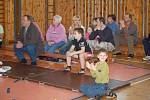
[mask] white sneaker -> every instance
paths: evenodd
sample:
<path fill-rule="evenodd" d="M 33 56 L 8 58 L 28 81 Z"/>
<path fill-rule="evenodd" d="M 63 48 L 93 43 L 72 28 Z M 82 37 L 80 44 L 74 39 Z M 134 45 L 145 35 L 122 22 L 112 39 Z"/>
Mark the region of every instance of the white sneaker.
<path fill-rule="evenodd" d="M 8 70 L 6 70 L 2 68 L 0 68 L 0 72 L 4 73 Z"/>
<path fill-rule="evenodd" d="M 95 98 L 89 98 L 86 100 L 95 100 Z"/>
<path fill-rule="evenodd" d="M 150 60 L 150 56 L 147 56 L 142 59 L 145 61 L 149 61 Z"/>

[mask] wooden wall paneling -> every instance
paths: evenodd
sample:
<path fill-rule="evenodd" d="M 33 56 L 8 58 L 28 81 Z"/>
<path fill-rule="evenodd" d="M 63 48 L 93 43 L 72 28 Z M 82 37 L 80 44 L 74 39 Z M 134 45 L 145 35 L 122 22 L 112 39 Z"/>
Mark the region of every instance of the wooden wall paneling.
<path fill-rule="evenodd" d="M 85 12 L 84 9 L 85 11 L 84 7 L 85 9 L 84 4 L 84 0 L 80 0 L 80 13 L 81 23 L 85 28 L 84 23 L 84 18 Z"/>
<path fill-rule="evenodd" d="M 150 0 L 146 1 L 149 3 L 148 6 L 148 21 L 149 25 L 148 23 L 148 30 L 149 28 L 148 33 L 150 33 L 150 27 L 149 29 L 150 25 Z"/>
<path fill-rule="evenodd" d="M 51 24 L 52 23 L 54 14 L 56 11 L 55 12 L 54 0 L 48 0 L 48 9 L 47 7 L 48 11 L 49 12 L 45 12 L 48 13 L 47 16 L 47 17 L 48 23 L 47 21 L 48 27 L 50 23 Z M 46 28 L 46 30 L 47 30 L 47 29 Z"/>
<path fill-rule="evenodd" d="M 90 19 L 89 21 L 91 22 L 93 17 L 95 17 L 95 9 L 94 0 L 91 0 L 91 6 L 90 4 L 91 8 Z"/>
<path fill-rule="evenodd" d="M 112 0 L 108 0 L 108 15 L 111 14 L 112 14 Z"/>
<path fill-rule="evenodd" d="M 105 0 L 105 18 L 104 16 L 105 20 L 106 24 L 107 22 L 108 10 L 109 10 L 108 7 L 108 0 Z"/>
<path fill-rule="evenodd" d="M 149 0 L 145 0 L 147 1 L 146 4 L 146 27 L 147 25 L 146 30 L 146 34 L 150 33 L 148 32 L 149 30 L 149 17 L 148 19 L 149 15 L 149 8 L 148 10 L 149 6 Z"/>
<path fill-rule="evenodd" d="M 101 8 L 100 3 L 101 0 L 97 0 L 97 10 L 98 8 L 97 13 L 98 18 L 100 15 L 100 6 Z"/>
<path fill-rule="evenodd" d="M 5 29 L 5 39 L 8 40 L 12 41 L 14 38 L 13 39 L 14 31 L 14 0 L 5 0 L 5 20 L 4 18 L 5 22 L 3 23 L 5 23 L 4 27 L 5 27 L 4 31 Z"/>

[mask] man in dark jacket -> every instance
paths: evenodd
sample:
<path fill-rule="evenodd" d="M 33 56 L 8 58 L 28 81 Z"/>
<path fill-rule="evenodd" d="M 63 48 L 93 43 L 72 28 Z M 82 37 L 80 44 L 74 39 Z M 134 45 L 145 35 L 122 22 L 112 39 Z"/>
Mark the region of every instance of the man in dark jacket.
<path fill-rule="evenodd" d="M 22 24 L 23 26 L 21 28 L 20 33 L 17 38 L 17 42 L 15 46 L 15 50 L 16 54 L 19 59 L 21 63 L 27 63 L 27 62 L 23 54 L 23 52 L 27 52 L 29 55 L 32 61 L 31 62 L 32 65 L 36 65 L 37 50 L 38 46 L 40 46 L 42 42 L 40 41 L 42 41 L 40 33 L 38 29 L 31 21 L 32 21 L 31 16 L 27 15 L 24 15 L 22 20 Z"/>
<path fill-rule="evenodd" d="M 128 58 L 133 58 L 134 56 L 134 45 L 137 44 L 137 32 L 138 34 L 137 29 L 137 25 L 133 23 L 132 19 L 132 15 L 131 14 L 127 14 L 124 16 L 124 20 L 121 20 L 120 23 L 120 33 L 123 33 L 124 34 L 124 38 L 127 40 L 128 50 Z"/>

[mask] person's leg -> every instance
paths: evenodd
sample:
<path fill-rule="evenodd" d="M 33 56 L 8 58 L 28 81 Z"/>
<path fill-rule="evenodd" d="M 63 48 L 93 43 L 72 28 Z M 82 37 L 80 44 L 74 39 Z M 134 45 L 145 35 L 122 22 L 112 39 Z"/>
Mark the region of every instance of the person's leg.
<path fill-rule="evenodd" d="M 65 66 L 64 71 L 70 71 L 71 69 L 71 56 L 69 54 L 71 53 L 68 51 L 67 50 L 66 57 L 67 66 Z"/>
<path fill-rule="evenodd" d="M 2 46 L 2 39 L 0 42 L 0 49 Z"/>
<path fill-rule="evenodd" d="M 150 44 L 148 39 L 146 38 L 145 37 L 142 41 L 144 48 L 145 54 L 146 56 L 150 56 Z"/>
<path fill-rule="evenodd" d="M 48 52 L 48 51 L 50 47 L 47 42 L 44 47 L 44 51 Z"/>
<path fill-rule="evenodd" d="M 104 95 L 105 95 L 106 91 L 106 86 L 102 84 L 98 85 L 96 84 L 88 85 L 84 84 L 86 85 L 81 85 L 80 87 L 80 91 L 84 94 L 89 97 L 93 97 L 100 96 L 100 97 Z"/>
<path fill-rule="evenodd" d="M 65 42 L 63 41 L 61 41 L 58 43 L 53 44 L 49 47 L 48 52 L 53 53 L 55 53 L 55 50 L 59 48 L 65 44 Z"/>
<path fill-rule="evenodd" d="M 85 72 L 85 53 L 81 53 L 80 55 L 79 53 L 79 58 L 81 66 L 81 68 L 79 72 L 79 74 L 84 74 Z"/>
<path fill-rule="evenodd" d="M 129 53 L 128 57 L 134 57 L 134 36 L 132 35 L 128 35 L 127 39 L 128 49 L 128 55 Z"/>
<path fill-rule="evenodd" d="M 120 47 L 120 34 L 116 34 L 112 35 L 114 36 L 115 50 L 114 55 L 118 55 L 122 53 L 121 52 L 119 45 Z"/>
<path fill-rule="evenodd" d="M 27 51 L 30 57 L 32 62 L 31 63 L 32 65 L 36 65 L 36 59 L 37 55 L 36 46 L 32 44 L 30 45 L 25 46 L 27 47 Z"/>
<path fill-rule="evenodd" d="M 65 55 L 68 50 L 69 50 L 71 46 L 71 42 L 69 40 L 67 43 L 60 48 L 60 54 L 61 54 Z"/>
<path fill-rule="evenodd" d="M 28 62 L 25 60 L 24 54 L 23 56 L 23 52 L 27 51 L 26 47 L 20 48 L 13 47 L 15 48 L 15 53 L 18 58 L 20 62 L 24 63 Z"/>

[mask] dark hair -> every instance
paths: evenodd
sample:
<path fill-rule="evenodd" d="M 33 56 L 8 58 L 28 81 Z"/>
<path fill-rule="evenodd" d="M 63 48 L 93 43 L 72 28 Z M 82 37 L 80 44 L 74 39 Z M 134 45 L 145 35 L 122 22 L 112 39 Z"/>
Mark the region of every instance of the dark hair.
<path fill-rule="evenodd" d="M 111 17 L 113 21 L 116 21 L 116 16 L 113 14 L 107 16 L 110 17 Z"/>
<path fill-rule="evenodd" d="M 76 31 L 83 36 L 84 36 L 84 32 L 83 28 L 75 28 L 74 31 Z"/>
<path fill-rule="evenodd" d="M 97 19 L 99 18 L 95 17 L 91 20 L 93 21 L 97 21 Z"/>
<path fill-rule="evenodd" d="M 108 54 L 108 51 L 105 49 L 104 48 L 100 49 L 98 54 L 101 54 L 99 53 L 103 52 L 107 54 Z"/>
<path fill-rule="evenodd" d="M 101 23 L 102 21 L 104 25 L 105 24 L 105 20 L 104 17 L 98 17 L 98 19 Z"/>
<path fill-rule="evenodd" d="M 128 13 L 125 14 L 126 16 L 127 14 L 132 21 L 132 14 Z"/>
<path fill-rule="evenodd" d="M 31 16 L 29 15 L 25 15 L 23 16 L 28 18 L 26 19 L 31 22 L 35 21 L 33 20 L 35 19 Z"/>

